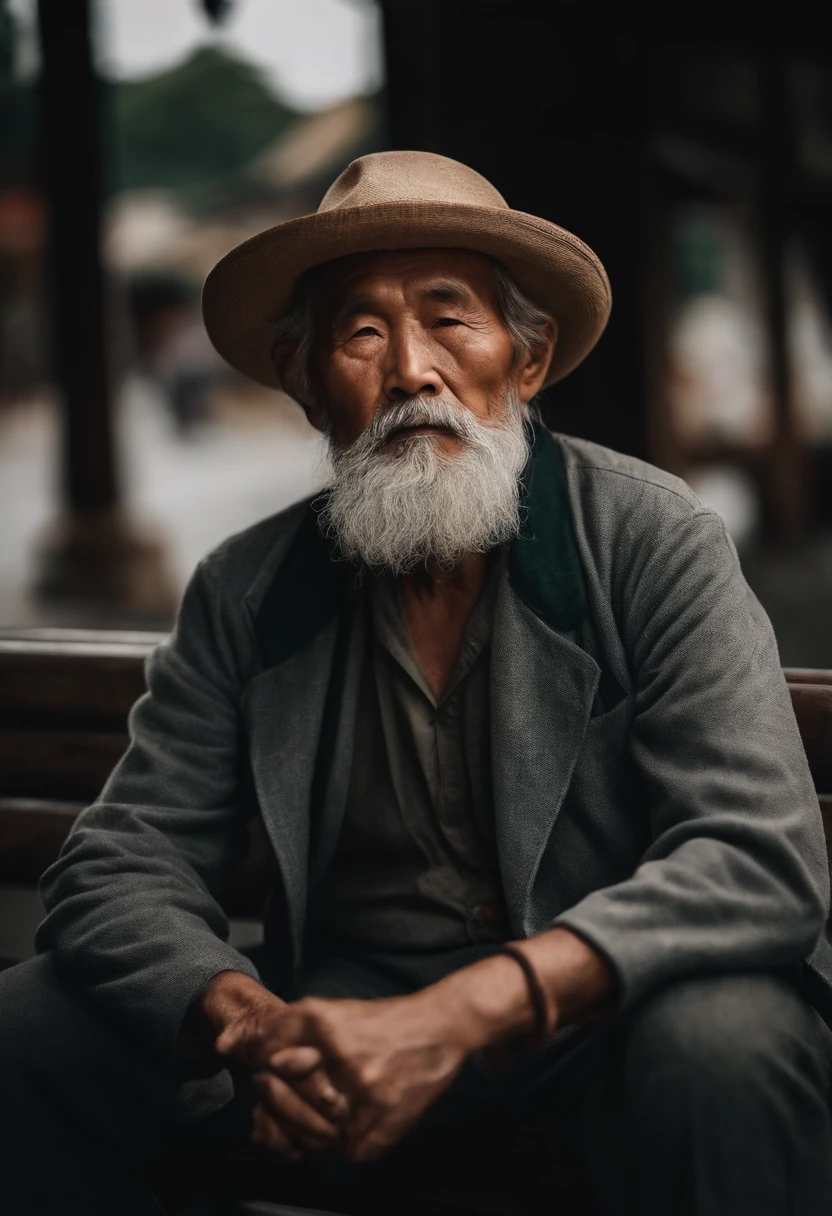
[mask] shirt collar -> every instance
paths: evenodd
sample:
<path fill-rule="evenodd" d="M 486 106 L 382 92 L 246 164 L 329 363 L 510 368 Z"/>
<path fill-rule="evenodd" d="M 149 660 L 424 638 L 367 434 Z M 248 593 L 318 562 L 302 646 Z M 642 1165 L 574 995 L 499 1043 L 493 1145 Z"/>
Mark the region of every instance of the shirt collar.
<path fill-rule="evenodd" d="M 484 583 L 466 623 L 457 660 L 447 685 L 438 701 L 431 690 L 414 650 L 404 615 L 399 580 L 388 575 L 373 581 L 368 588 L 370 618 L 375 638 L 421 690 L 434 706 L 441 705 L 454 691 L 464 679 L 478 658 L 490 645 L 493 628 L 493 616 L 500 579 L 505 575 L 507 554 L 502 546 L 495 555 Z"/>

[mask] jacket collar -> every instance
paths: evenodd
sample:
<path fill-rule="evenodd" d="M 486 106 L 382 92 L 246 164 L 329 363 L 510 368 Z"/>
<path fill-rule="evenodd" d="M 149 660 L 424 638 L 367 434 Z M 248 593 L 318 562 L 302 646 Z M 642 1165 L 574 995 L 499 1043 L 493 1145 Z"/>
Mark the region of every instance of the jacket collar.
<path fill-rule="evenodd" d="M 531 437 L 530 454 L 522 476 L 521 501 L 523 524 L 509 551 L 508 570 L 510 584 L 534 615 L 554 630 L 565 632 L 577 630 L 587 613 L 587 598 L 568 496 L 563 455 L 552 435 L 536 417 L 527 424 Z M 350 564 L 338 558 L 334 545 L 319 533 L 315 500 L 310 500 L 285 558 L 269 584 L 255 616 L 255 627 L 265 668 L 273 667 L 304 648 L 340 614 L 355 578 Z"/>

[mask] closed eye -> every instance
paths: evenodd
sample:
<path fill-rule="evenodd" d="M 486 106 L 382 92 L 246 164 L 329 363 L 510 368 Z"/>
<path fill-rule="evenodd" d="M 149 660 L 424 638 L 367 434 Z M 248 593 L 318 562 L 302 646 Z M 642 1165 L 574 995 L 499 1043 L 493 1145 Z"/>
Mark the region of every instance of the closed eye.
<path fill-rule="evenodd" d="M 371 326 L 364 326 L 356 331 L 351 337 L 356 337 L 372 335 L 378 335 L 378 330 Z"/>
<path fill-rule="evenodd" d="M 434 326 L 443 327 L 449 327 L 463 324 L 459 319 L 448 317 L 441 317 L 434 322 Z"/>

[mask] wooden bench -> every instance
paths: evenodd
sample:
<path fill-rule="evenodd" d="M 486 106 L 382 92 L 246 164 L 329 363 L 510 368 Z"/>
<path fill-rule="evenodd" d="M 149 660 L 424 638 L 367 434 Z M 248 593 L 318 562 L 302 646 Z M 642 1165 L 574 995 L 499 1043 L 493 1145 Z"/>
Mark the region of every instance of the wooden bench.
<path fill-rule="evenodd" d="M 144 690 L 143 661 L 164 634 L 51 630 L 0 631 L 0 883 L 35 885 L 44 869 L 53 861 L 78 812 L 95 797 L 127 744 L 126 719 L 129 708 Z M 832 671 L 787 668 L 785 673 L 823 814 L 828 847 L 832 839 Z M 252 827 L 253 844 L 246 868 L 223 898 L 232 915 L 257 917 L 269 867 L 259 826 Z"/>
<path fill-rule="evenodd" d="M 159 633 L 43 630 L 0 630 L 0 883 L 35 886 L 44 870 L 56 857 L 76 816 L 96 797 L 127 744 L 126 717 L 131 706 L 145 690 L 144 660 L 164 636 Z M 222 897 L 230 916 L 259 919 L 274 865 L 261 824 L 252 823 L 250 855 Z"/>
<path fill-rule="evenodd" d="M 95 797 L 126 744 L 125 718 L 131 705 L 144 690 L 143 662 L 162 634 L 27 630 L 0 632 L 0 883 L 35 885 L 46 866 L 53 861 L 77 813 Z M 558 1216 L 585 1216 L 592 1210 L 586 1183 L 573 1162 L 538 1129 L 514 1128 L 509 1148 L 504 1133 L 487 1124 L 460 1138 L 445 1136 L 431 1155 L 429 1173 L 423 1159 L 397 1161 L 393 1184 L 396 1194 L 369 1195 L 354 1188 L 351 1203 L 344 1203 L 343 1191 L 319 1186 L 310 1175 L 264 1166 L 261 1157 L 198 1153 L 186 1169 L 180 1159 L 164 1174 L 162 1186 L 171 1212 L 193 1192 L 193 1179 L 210 1177 L 214 1193 L 271 1199 L 342 1212 L 397 1212 L 397 1216 L 458 1216 L 462 1213 L 512 1213 L 536 1210 L 527 1196 L 518 1208 L 512 1176 L 538 1177 L 545 1170 L 546 1212 L 556 1192 Z M 832 671 L 786 670 L 786 677 L 822 808 L 828 853 L 832 842 Z M 222 899 L 230 915 L 259 917 L 272 866 L 262 829 L 255 824 L 248 860 Z M 455 1175 L 480 1180 L 470 1191 L 448 1190 L 442 1181 L 452 1162 Z M 247 1211 L 230 1198 L 228 1212 Z M 517 1172 L 518 1156 L 527 1163 Z"/>

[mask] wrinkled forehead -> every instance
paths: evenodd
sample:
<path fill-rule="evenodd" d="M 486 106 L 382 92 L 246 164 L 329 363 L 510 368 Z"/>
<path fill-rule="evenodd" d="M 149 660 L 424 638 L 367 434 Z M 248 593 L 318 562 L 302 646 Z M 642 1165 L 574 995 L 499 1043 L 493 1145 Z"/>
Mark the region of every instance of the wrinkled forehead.
<path fill-rule="evenodd" d="M 312 281 L 313 300 L 332 317 L 351 299 L 364 299 L 368 301 L 388 295 L 417 295 L 424 292 L 448 303 L 461 302 L 467 297 L 471 302 L 493 303 L 495 299 L 493 263 L 487 256 L 468 249 L 436 249 L 384 250 L 353 254 L 335 260 L 318 269 Z"/>

